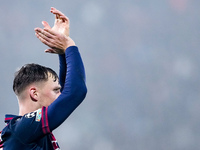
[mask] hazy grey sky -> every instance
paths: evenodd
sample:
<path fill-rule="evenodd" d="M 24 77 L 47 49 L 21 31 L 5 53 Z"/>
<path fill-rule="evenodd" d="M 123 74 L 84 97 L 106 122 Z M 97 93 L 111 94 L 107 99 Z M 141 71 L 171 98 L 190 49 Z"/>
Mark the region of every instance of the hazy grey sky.
<path fill-rule="evenodd" d="M 71 24 L 71 36 L 75 41 L 80 50 L 85 66 L 87 78 L 88 95 L 85 100 L 71 116 L 59 128 L 54 131 L 55 136 L 60 145 L 61 149 L 80 150 L 166 150 L 198 150 L 200 146 L 200 91 L 200 58 L 199 60 L 200 52 L 200 1 L 196 0 L 153 0 L 149 1 L 145 0 L 95 0 L 91 1 L 85 0 L 76 0 L 72 1 L 60 0 L 53 1 L 49 0 L 42 1 L 38 0 L 33 1 L 22 0 L 18 1 L 2 1 L 0 7 L 0 18 L 1 22 L 0 31 L 0 68 L 1 72 L 0 85 L 0 99 L 1 103 L 0 108 L 0 127 L 4 128 L 4 115 L 7 113 L 18 114 L 18 105 L 17 100 L 12 90 L 12 83 L 15 71 L 24 64 L 34 62 L 53 68 L 58 73 L 58 59 L 57 55 L 45 54 L 44 51 L 47 47 L 40 43 L 34 34 L 34 27 L 42 27 L 41 21 L 45 20 L 52 26 L 54 22 L 54 16 L 49 12 L 51 5 L 60 10 L 70 18 Z"/>

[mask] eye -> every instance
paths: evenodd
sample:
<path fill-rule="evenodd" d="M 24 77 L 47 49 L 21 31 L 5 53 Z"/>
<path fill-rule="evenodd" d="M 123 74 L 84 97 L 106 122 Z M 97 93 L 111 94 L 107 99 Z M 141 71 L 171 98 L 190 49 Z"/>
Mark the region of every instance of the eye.
<path fill-rule="evenodd" d="M 57 88 L 53 90 L 56 91 L 54 92 L 59 93 L 61 88 Z"/>

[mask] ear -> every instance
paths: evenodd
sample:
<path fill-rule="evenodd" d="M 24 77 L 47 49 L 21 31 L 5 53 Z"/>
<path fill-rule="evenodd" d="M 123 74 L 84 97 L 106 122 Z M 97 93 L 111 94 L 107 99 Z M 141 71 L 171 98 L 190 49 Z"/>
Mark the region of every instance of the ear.
<path fill-rule="evenodd" d="M 31 87 L 29 90 L 29 94 L 32 101 L 37 102 L 39 97 L 38 96 L 37 88 L 35 87 Z"/>

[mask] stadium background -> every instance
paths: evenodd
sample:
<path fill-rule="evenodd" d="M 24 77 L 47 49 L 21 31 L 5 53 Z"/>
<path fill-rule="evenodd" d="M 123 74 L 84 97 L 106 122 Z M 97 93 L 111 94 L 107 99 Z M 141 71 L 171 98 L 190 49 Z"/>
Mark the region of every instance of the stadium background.
<path fill-rule="evenodd" d="M 25 0 L 15 1 L 7 0 L 0 3 L 0 18 L 1 22 L 0 27 L 0 102 L 0 128 L 4 128 L 4 113 L 18 114 L 18 107 L 17 100 L 12 90 L 12 83 L 15 71 L 24 64 L 33 62 L 41 64 L 52 68 L 58 72 L 58 58 L 56 55 L 46 54 L 43 51 L 47 48 L 34 36 L 34 27 L 42 27 L 41 21 L 46 20 L 52 26 L 54 22 L 54 17 L 49 11 L 52 5 L 67 15 L 71 21 L 71 35 L 80 49 L 85 66 L 87 77 L 88 94 L 85 100 L 80 106 L 54 133 L 62 149 L 69 150 L 153 150 L 198 150 L 200 146 L 200 39 L 200 0 L 194 0 L 108 0 L 75 0 L 71 1 L 67 0 L 31 0 Z"/>

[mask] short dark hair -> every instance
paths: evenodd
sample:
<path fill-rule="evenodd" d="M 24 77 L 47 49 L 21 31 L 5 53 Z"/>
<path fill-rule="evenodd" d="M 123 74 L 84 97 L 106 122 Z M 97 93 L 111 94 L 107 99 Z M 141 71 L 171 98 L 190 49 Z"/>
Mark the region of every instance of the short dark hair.
<path fill-rule="evenodd" d="M 54 71 L 50 68 L 43 66 L 42 66 L 38 64 L 30 63 L 32 64 L 27 64 L 21 67 L 21 69 L 15 73 L 15 77 L 13 83 L 13 91 L 18 95 L 29 85 L 32 83 L 37 82 L 43 81 L 47 81 L 48 79 L 48 73 L 50 73 L 53 77 L 55 81 L 58 79 L 58 76 L 55 71 Z"/>

